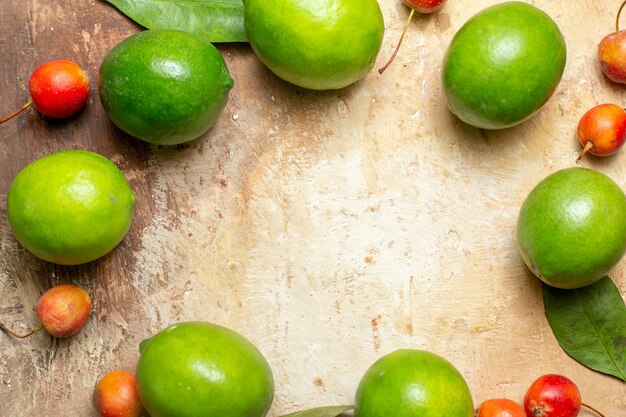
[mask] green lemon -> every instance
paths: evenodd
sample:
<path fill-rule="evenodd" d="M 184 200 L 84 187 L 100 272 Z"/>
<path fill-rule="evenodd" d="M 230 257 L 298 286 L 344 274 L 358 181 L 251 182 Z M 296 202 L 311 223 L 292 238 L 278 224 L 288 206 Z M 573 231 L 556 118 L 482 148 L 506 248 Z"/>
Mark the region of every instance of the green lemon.
<path fill-rule="evenodd" d="M 443 86 L 449 110 L 465 122 L 478 128 L 493 129 L 506 128 L 520 123 L 533 115 L 547 102 L 560 82 L 566 62 L 566 46 L 563 36 L 555 22 L 544 12 L 530 4 L 519 2 L 503 2 L 487 8 L 470 18 L 453 37 L 443 60 Z"/>
<path fill-rule="evenodd" d="M 203 322 L 184 322 L 170 326 L 140 344 L 141 354 L 136 368 L 137 387 L 142 403 L 151 417 L 262 417 L 266 415 L 273 401 L 274 385 L 271 368 L 261 353 L 251 342 L 232 330 L 215 324 Z"/>
<path fill-rule="evenodd" d="M 355 397 L 355 417 L 472 417 L 474 413 L 473 403 L 470 391 L 463 377 L 451 363 L 436 354 L 422 350 L 402 349 L 383 356 L 366 371 L 358 386 Z"/>
<path fill-rule="evenodd" d="M 384 31 L 384 21 L 377 0 L 244 0 L 244 27 L 251 46 L 264 64 L 279 77 L 289 82 L 302 87 L 316 90 L 339 89 L 362 79 L 372 68 L 382 43 Z"/>
<path fill-rule="evenodd" d="M 605 175 L 596 171 L 579 167 L 574 167 L 558 171 L 548 176 L 531 191 L 523 203 L 519 214 L 517 226 L 517 241 L 522 258 L 533 273 L 546 284 L 563 289 L 579 288 L 593 283 L 602 278 L 622 257 L 626 249 L 626 196 L 622 190 L 615 182 Z"/>
<path fill-rule="evenodd" d="M 100 100 L 108 116 L 117 126 L 131 135 L 150 143 L 161 145 L 175 145 L 196 139 L 212 127 L 225 107 L 229 92 L 233 85 L 228 69 L 219 51 L 211 44 L 189 33 L 175 30 L 146 30 L 126 38 L 108 53 L 101 64 L 99 82 Z"/>
<path fill-rule="evenodd" d="M 7 196 L 7 210 L 9 221 L 16 239 L 35 256 L 47 261 L 64 265 L 75 265 L 92 261 L 111 251 L 124 237 L 129 230 L 134 213 L 135 198 L 128 182 L 116 165 L 102 155 L 82 150 L 68 150 L 50 154 L 29 164 L 18 173 L 10 185 Z"/>

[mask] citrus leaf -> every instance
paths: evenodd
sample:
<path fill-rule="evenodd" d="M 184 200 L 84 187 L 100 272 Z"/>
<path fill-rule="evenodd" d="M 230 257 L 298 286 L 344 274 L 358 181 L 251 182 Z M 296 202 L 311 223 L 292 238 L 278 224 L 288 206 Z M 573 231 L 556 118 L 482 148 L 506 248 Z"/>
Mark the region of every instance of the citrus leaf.
<path fill-rule="evenodd" d="M 591 285 L 578 289 L 567 290 L 557 289 L 543 284 L 543 297 L 546 316 L 554 334 L 560 345 L 568 355 L 587 367 L 596 371 L 611 375 L 626 381 L 626 307 L 617 287 L 609 277 L 605 277 Z"/>
<path fill-rule="evenodd" d="M 355 407 L 352 405 L 342 405 L 340 406 L 333 406 L 319 407 L 296 412 L 281 416 L 279 417 L 337 417 L 343 413 L 350 410 Z"/>
<path fill-rule="evenodd" d="M 243 24 L 243 0 L 106 0 L 135 22 L 149 29 L 177 29 L 193 33 L 206 40 L 213 43 L 226 42 L 247 42 Z"/>

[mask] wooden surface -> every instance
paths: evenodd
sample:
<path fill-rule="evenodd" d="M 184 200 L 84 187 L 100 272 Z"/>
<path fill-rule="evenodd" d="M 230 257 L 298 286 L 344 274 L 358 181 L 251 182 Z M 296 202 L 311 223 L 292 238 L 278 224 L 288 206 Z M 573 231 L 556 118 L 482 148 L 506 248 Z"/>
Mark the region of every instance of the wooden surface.
<path fill-rule="evenodd" d="M 207 320 L 229 326 L 252 340 L 268 358 L 276 378 L 276 393 L 270 416 L 319 405 L 350 403 L 362 373 L 377 358 L 400 347 L 434 350 L 455 364 L 466 378 L 477 404 L 488 397 L 507 397 L 520 401 L 530 382 L 547 371 L 565 374 L 577 383 L 586 402 L 596 405 L 609 417 L 626 416 L 625 383 L 581 367 L 560 349 L 545 319 L 539 283 L 525 267 L 516 249 L 514 234 L 518 210 L 525 196 L 538 181 L 557 169 L 573 166 L 579 148 L 574 133 L 579 118 L 589 107 L 602 102 L 624 103 L 624 88 L 610 83 L 601 74 L 595 56 L 597 44 L 613 27 L 613 16 L 620 2 L 533 0 L 560 25 L 568 45 L 568 60 L 563 80 L 550 102 L 532 119 L 506 131 L 486 132 L 464 125 L 447 112 L 440 82 L 442 55 L 456 30 L 473 14 L 496 0 L 450 0 L 439 14 L 414 19 L 395 64 L 381 77 L 374 71 L 364 80 L 340 91 L 311 92 L 284 83 L 262 66 L 247 44 L 219 45 L 235 81 L 228 105 L 216 126 L 200 140 L 183 147 L 152 147 L 125 135 L 108 121 L 97 96 L 97 72 L 104 55 L 118 42 L 141 29 L 102 0 L 3 0 L 0 15 L 0 114 L 8 114 L 28 100 L 27 84 L 30 73 L 43 61 L 60 58 L 74 59 L 90 72 L 92 92 L 86 109 L 76 117 L 59 123 L 44 119 L 31 109 L 0 128 L 0 320 L 17 330 L 28 330 L 37 320 L 33 304 L 52 285 L 74 281 L 88 290 L 96 302 L 85 330 L 70 339 L 56 340 L 43 333 L 21 341 L 0 332 L 0 416 L 91 416 L 90 398 L 96 380 L 114 368 L 134 370 L 140 341 L 168 325 L 184 320 Z M 11 235 L 6 216 L 6 192 L 14 175 L 30 161 L 54 151 L 77 148 L 96 151 L 112 159 L 127 176 L 137 196 L 137 212 L 130 233 L 119 247 L 100 260 L 77 267 L 60 267 L 38 260 L 19 246 Z M 387 29 L 377 68 L 389 57 L 409 11 L 399 0 L 380 0 Z M 625 151 L 610 159 L 586 158 L 582 164 L 605 173 L 626 187 Z M 626 289 L 623 260 L 611 274 L 623 295 Z"/>

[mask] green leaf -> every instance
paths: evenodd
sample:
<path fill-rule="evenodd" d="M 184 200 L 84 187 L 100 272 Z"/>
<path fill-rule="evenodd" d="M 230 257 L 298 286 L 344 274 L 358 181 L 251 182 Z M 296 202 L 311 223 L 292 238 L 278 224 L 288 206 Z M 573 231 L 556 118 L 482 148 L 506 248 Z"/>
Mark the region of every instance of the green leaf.
<path fill-rule="evenodd" d="M 626 381 L 626 307 L 617 287 L 609 277 L 605 277 L 594 284 L 579 289 L 567 290 L 557 289 L 543 284 L 543 296 L 546 316 L 554 334 L 560 345 L 567 354 L 582 364 L 596 371 L 611 375 Z"/>
<path fill-rule="evenodd" d="M 193 33 L 212 43 L 227 42 L 247 42 L 243 24 L 243 0 L 106 0 L 135 22 L 149 29 L 177 29 Z"/>
<path fill-rule="evenodd" d="M 343 413 L 350 410 L 354 408 L 354 405 L 343 405 L 339 406 L 330 406 L 314 408 L 284 415 L 279 417 L 337 417 Z"/>

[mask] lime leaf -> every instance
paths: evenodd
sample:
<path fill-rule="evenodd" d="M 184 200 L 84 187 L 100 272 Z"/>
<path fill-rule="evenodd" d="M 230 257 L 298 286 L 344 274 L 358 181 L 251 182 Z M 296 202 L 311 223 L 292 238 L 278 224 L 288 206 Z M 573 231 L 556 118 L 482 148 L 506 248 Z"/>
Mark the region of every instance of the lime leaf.
<path fill-rule="evenodd" d="M 226 42 L 247 42 L 243 24 L 243 0 L 106 0 L 135 22 L 149 29 L 177 29 L 193 33 L 206 40 L 213 43 Z"/>
<path fill-rule="evenodd" d="M 341 415 L 341 414 L 354 408 L 354 405 L 342 405 L 340 406 L 331 406 L 319 407 L 296 412 L 281 416 L 279 417 L 337 417 Z"/>
<path fill-rule="evenodd" d="M 559 289 L 543 284 L 543 296 L 546 316 L 554 334 L 560 345 L 568 355 L 587 367 L 596 371 L 611 375 L 626 381 L 626 307 L 618 289 L 610 278 L 606 276 L 599 281 L 591 285 L 577 289 L 565 290 Z"/>

